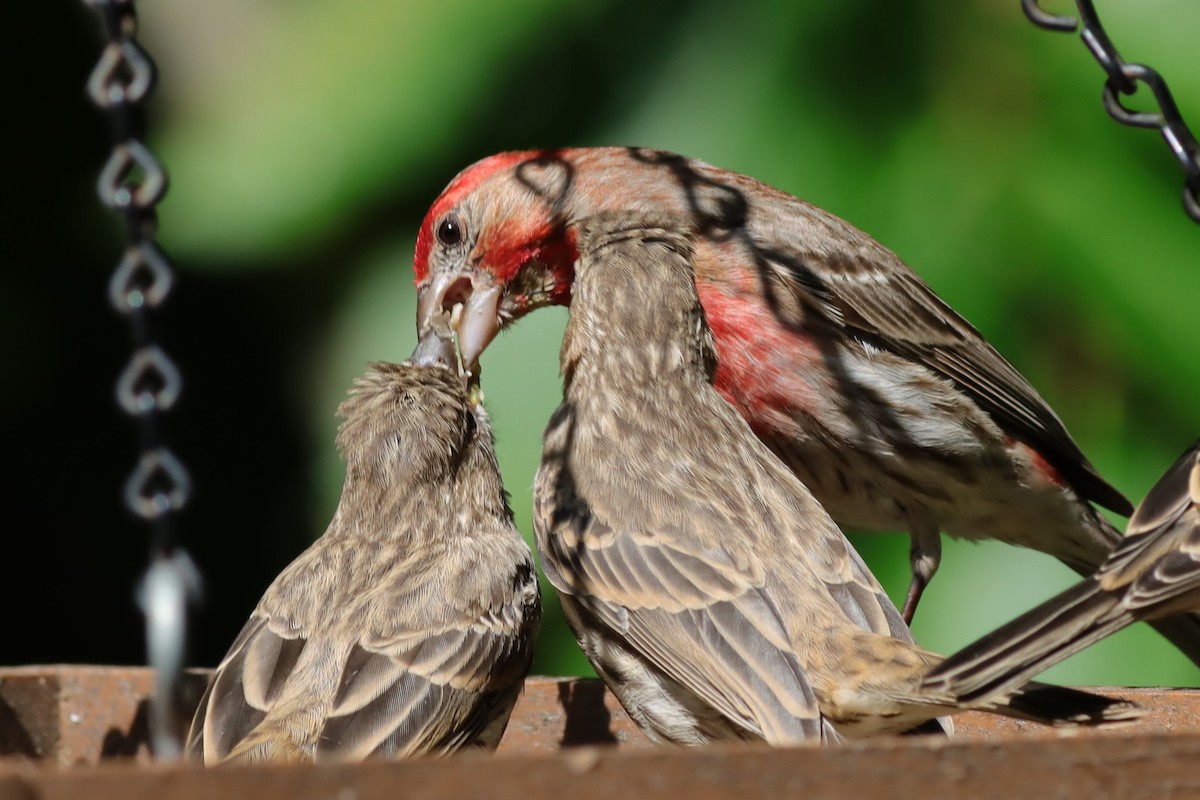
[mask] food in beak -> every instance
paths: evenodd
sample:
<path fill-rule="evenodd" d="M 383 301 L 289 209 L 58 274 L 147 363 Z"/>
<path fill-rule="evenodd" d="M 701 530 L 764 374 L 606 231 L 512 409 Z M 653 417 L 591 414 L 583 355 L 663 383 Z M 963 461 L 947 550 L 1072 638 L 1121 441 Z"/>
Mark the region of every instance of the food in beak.
<path fill-rule="evenodd" d="M 470 372 L 477 372 L 479 356 L 500 330 L 499 305 L 502 291 L 500 286 L 477 285 L 477 281 L 465 275 L 447 274 L 438 276 L 420 291 L 418 309 L 418 334 L 424 337 L 439 315 L 450 312 L 450 324 L 458 334 L 458 347 L 464 369 Z"/>

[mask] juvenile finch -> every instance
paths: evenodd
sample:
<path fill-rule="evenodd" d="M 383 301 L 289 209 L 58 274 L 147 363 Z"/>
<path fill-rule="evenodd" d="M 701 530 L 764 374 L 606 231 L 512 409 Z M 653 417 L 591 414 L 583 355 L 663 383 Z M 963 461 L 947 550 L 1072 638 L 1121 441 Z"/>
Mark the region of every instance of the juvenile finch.
<path fill-rule="evenodd" d="M 941 658 L 917 646 L 895 607 L 832 519 L 800 481 L 757 437 L 710 383 L 718 360 L 692 278 L 693 245 L 687 233 L 671 220 L 608 213 L 580 223 L 575 293 L 561 353 L 563 400 L 548 424 L 535 486 L 534 521 L 541 564 L 560 598 L 567 621 L 591 663 L 646 734 L 654 740 L 691 745 L 731 739 L 764 740 L 773 744 L 861 737 L 906 731 L 968 707 L 1050 724 L 1100 724 L 1131 719 L 1137 712 L 1126 703 L 1057 687 L 1027 685 L 980 703 L 962 703 L 953 685 L 935 692 L 922 687 L 922 678 Z"/>
<path fill-rule="evenodd" d="M 533 557 L 514 525 L 497 467 L 490 423 L 482 407 L 468 401 L 451 341 L 431 330 L 406 364 L 373 363 L 340 406 L 339 449 L 348 466 L 341 498 L 327 531 L 274 580 L 214 674 L 190 728 L 188 751 L 209 764 L 226 761 L 350 760 L 446 753 L 472 746 L 494 748 L 499 742 L 530 664 L 541 611 Z"/>
<path fill-rule="evenodd" d="M 1105 637 L 1137 621 L 1200 609 L 1200 441 L 1187 450 L 1148 493 L 1131 518 L 1125 538 L 1095 574 L 948 658 L 931 672 L 925 683 L 932 689 L 951 684 L 975 699 L 1001 693 Z"/>
<path fill-rule="evenodd" d="M 713 383 L 763 441 L 795 472 L 841 526 L 910 532 L 913 579 L 904 607 L 907 621 L 940 560 L 940 532 L 967 540 L 995 539 L 1049 553 L 1084 575 L 1094 573 L 1121 537 L 1090 503 L 1128 515 L 1132 505 L 1097 473 L 1039 394 L 989 343 L 890 251 L 839 218 L 751 178 L 671 154 L 636 148 L 586 148 L 506 153 L 487 158 L 460 173 L 433 204 L 419 230 L 414 265 L 422 319 L 462 302 L 459 345 L 468 369 L 500 329 L 541 306 L 570 304 L 578 221 L 600 211 L 650 212 L 683 218 L 693 239 L 696 282 L 720 359 Z M 1200 664 L 1200 618 L 1161 620 L 1155 626 Z"/>

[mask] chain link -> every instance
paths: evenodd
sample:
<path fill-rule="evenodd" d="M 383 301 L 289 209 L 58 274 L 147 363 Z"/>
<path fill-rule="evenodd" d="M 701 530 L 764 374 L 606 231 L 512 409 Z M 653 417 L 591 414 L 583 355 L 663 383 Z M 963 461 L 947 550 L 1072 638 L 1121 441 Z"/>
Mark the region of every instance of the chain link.
<path fill-rule="evenodd" d="M 180 370 L 152 336 L 152 316 L 168 298 L 175 280 L 171 265 L 154 240 L 157 232 L 156 206 L 168 188 L 167 172 L 144 144 L 144 103 L 154 88 L 157 75 L 153 61 L 136 40 L 137 21 L 133 0 L 85 0 L 102 18 L 107 42 L 85 88 L 93 103 L 108 114 L 113 130 L 113 149 L 98 178 L 98 192 L 103 204 L 124 216 L 127 242 L 124 254 L 107 287 L 110 305 L 131 324 L 133 354 L 116 382 L 117 404 L 138 423 L 141 455 L 125 483 L 122 497 L 128 509 L 151 526 L 150 564 L 136 594 L 146 620 L 147 654 L 156 674 L 150 720 L 152 747 L 157 758 L 174 759 L 182 754 L 181 737 L 188 720 L 181 698 L 189 610 L 198 600 L 201 584 L 198 572 L 185 551 L 176 544 L 172 517 L 188 503 L 192 485 L 185 465 L 166 447 L 161 415 L 175 404 L 183 387 Z"/>
<path fill-rule="evenodd" d="M 1105 109 L 1114 120 L 1127 126 L 1158 129 L 1185 175 L 1182 199 L 1184 210 L 1192 220 L 1200 223 L 1200 146 L 1184 120 L 1165 81 L 1157 71 L 1147 65 L 1126 63 L 1121 57 L 1100 22 L 1092 0 L 1076 0 L 1080 18 L 1052 15 L 1040 8 L 1037 0 L 1022 0 L 1022 7 L 1027 17 L 1035 24 L 1047 30 L 1073 32 L 1082 25 L 1081 38 L 1107 75 L 1102 100 Z M 1140 84 L 1146 84 L 1153 96 L 1157 109 L 1149 112 L 1134 112 L 1122 103 L 1121 96 L 1133 96 Z"/>

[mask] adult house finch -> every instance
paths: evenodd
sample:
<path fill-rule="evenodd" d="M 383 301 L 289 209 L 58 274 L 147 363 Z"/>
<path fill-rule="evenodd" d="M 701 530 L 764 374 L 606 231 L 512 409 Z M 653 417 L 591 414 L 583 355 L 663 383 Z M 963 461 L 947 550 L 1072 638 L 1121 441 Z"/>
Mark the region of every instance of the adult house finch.
<path fill-rule="evenodd" d="M 899 613 L 843 534 L 805 486 L 756 436 L 711 384 L 717 356 L 692 279 L 692 245 L 673 221 L 610 212 L 579 224 L 575 295 L 561 351 L 564 399 L 548 424 L 535 486 L 534 524 L 542 567 L 559 594 L 564 614 L 587 657 L 644 732 L 654 740 L 693 745 L 728 739 L 758 739 L 777 744 L 819 739 L 826 741 L 908 731 L 942 715 L 972 707 L 1050 724 L 1101 724 L 1132 719 L 1138 712 L 1126 703 L 1057 687 L 1028 685 L 978 704 L 961 703 L 952 685 L 938 692 L 922 689 L 922 677 L 941 658 L 915 645 Z"/>
<path fill-rule="evenodd" d="M 341 498 L 327 531 L 274 580 L 213 676 L 190 728 L 188 750 L 209 764 L 225 761 L 343 760 L 448 753 L 468 746 L 497 746 L 531 663 L 541 609 L 533 556 L 514 525 L 497 466 L 490 423 L 482 407 L 469 401 L 460 377 L 451 340 L 432 329 L 406 364 L 373 363 L 339 407 L 338 447 L 348 466 Z"/>
<path fill-rule="evenodd" d="M 1004 692 L 1093 643 L 1137 621 L 1200 608 L 1200 441 L 1196 442 L 1171 467 L 1136 509 L 1123 541 L 1092 577 L 1061 593 L 947 659 L 932 671 L 925 683 L 932 688 L 951 685 L 975 698 Z M 1010 667 L 1016 662 L 1023 666 L 1017 671 Z"/>
<path fill-rule="evenodd" d="M 693 237 L 695 280 L 720 356 L 714 384 L 764 442 L 796 473 L 841 526 L 910 531 L 913 580 L 903 609 L 908 622 L 940 559 L 940 532 L 972 540 L 991 538 L 1052 554 L 1085 576 L 1095 571 L 1120 539 L 1120 533 L 1091 507 L 1089 501 L 1128 515 L 1130 502 L 1102 479 L 1037 392 L 993 347 L 891 252 L 843 220 L 758 181 L 668 153 L 631 148 L 587 148 L 499 154 L 461 172 L 429 209 L 418 235 L 414 266 L 420 297 L 419 322 L 460 302 L 465 306 L 458 326 L 460 351 L 469 370 L 499 329 L 540 306 L 570 303 L 578 220 L 604 210 L 663 213 L 684 218 Z M 1193 660 L 1200 664 L 1200 617 L 1159 620 L 1155 626 Z M 639 287 L 636 297 L 654 299 Z"/>

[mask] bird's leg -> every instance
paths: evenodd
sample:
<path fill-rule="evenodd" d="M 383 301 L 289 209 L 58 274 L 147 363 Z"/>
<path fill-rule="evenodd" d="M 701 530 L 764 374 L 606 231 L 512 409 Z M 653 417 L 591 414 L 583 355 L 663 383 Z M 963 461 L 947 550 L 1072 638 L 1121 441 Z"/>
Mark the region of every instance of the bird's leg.
<path fill-rule="evenodd" d="M 910 563 L 912 578 L 902 611 L 902 616 L 906 624 L 911 624 L 917 606 L 924 591 L 939 567 L 941 558 L 941 535 L 937 526 L 926 514 L 910 514 Z"/>

